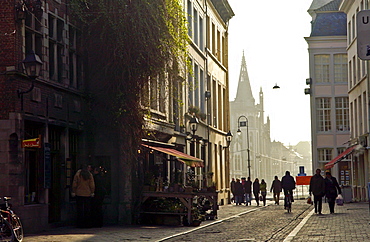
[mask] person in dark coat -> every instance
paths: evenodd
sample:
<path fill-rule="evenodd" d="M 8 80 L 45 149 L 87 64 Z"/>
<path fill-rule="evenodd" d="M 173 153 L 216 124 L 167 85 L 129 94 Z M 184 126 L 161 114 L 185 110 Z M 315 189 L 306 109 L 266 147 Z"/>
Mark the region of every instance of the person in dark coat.
<path fill-rule="evenodd" d="M 243 200 L 243 195 L 244 193 L 242 184 L 240 183 L 240 179 L 236 179 L 235 186 L 235 201 L 236 205 L 241 205 L 241 204 Z"/>
<path fill-rule="evenodd" d="M 278 178 L 278 176 L 275 176 L 275 178 L 273 182 L 271 187 L 270 192 L 273 192 L 274 202 L 275 200 L 275 205 L 279 205 L 279 201 L 281 190 L 282 192 L 281 182 Z"/>
<path fill-rule="evenodd" d="M 233 198 L 232 196 L 231 201 L 234 201 L 235 203 L 235 178 L 232 178 L 232 180 L 230 184 L 231 194 L 232 192 Z"/>
<path fill-rule="evenodd" d="M 325 195 L 328 200 L 329 209 L 331 214 L 335 213 L 334 212 L 335 202 L 336 198 L 338 195 L 338 193 L 341 194 L 341 188 L 340 188 L 336 178 L 332 176 L 330 172 L 326 172 L 325 185 Z"/>
<path fill-rule="evenodd" d="M 259 201 L 260 185 L 259 180 L 257 177 L 253 183 L 253 192 L 257 205 L 258 207 L 259 205 Z"/>
<path fill-rule="evenodd" d="M 294 202 L 293 191 L 295 189 L 296 185 L 294 178 L 291 176 L 289 171 L 286 171 L 285 176 L 282 177 L 282 181 L 281 182 L 282 188 L 284 191 L 284 196 L 287 196 L 285 195 L 290 194 L 291 196 L 291 201 Z M 284 207 L 286 207 L 286 205 L 284 202 Z M 285 202 L 285 199 L 284 200 Z"/>
<path fill-rule="evenodd" d="M 246 205 L 247 207 L 248 205 L 249 202 L 249 205 L 251 205 L 252 195 L 252 183 L 250 177 L 248 177 L 243 186 L 244 190 Z"/>
<path fill-rule="evenodd" d="M 106 193 L 106 185 L 105 172 L 104 168 L 100 167 L 95 167 L 93 171 L 95 184 L 95 195 L 93 199 L 92 200 L 92 226 L 95 227 L 102 227 L 103 225 L 103 203 Z"/>
<path fill-rule="evenodd" d="M 309 192 L 310 196 L 312 194 L 314 195 L 314 199 L 315 213 L 322 214 L 322 198 L 325 194 L 325 183 L 324 179 L 321 175 L 321 170 L 317 168 L 316 173 L 310 180 Z"/>

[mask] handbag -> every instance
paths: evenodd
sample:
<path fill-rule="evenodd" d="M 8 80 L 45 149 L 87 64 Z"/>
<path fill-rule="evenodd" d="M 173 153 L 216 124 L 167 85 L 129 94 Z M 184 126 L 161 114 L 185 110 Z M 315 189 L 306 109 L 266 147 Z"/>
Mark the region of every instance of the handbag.
<path fill-rule="evenodd" d="M 336 198 L 336 202 L 338 206 L 343 206 L 344 202 L 344 200 L 341 194 L 339 194 Z"/>
<path fill-rule="evenodd" d="M 308 204 L 312 205 L 313 203 L 311 196 L 308 196 L 307 199 L 307 204 Z"/>

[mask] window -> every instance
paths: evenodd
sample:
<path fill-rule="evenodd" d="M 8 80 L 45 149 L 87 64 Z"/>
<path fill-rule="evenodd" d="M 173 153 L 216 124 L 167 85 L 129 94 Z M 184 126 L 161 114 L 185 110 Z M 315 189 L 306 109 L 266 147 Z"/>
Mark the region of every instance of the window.
<path fill-rule="evenodd" d="M 332 153 L 333 149 L 329 148 L 322 148 L 318 149 L 318 161 L 321 162 L 327 162 L 331 161 L 333 157 Z"/>
<path fill-rule="evenodd" d="M 323 55 L 315 55 L 314 59 L 315 67 L 315 79 L 317 83 L 325 83 L 329 82 L 329 58 L 330 56 L 326 54 L 321 54 Z"/>
<path fill-rule="evenodd" d="M 343 83 L 347 82 L 348 75 L 347 64 L 347 54 L 335 54 L 334 57 L 334 81 L 337 83 Z"/>
<path fill-rule="evenodd" d="M 201 96 L 200 101 L 200 111 L 205 114 L 206 113 L 205 106 L 205 95 L 204 84 L 205 86 L 204 81 L 204 73 L 202 69 L 200 69 L 199 80 L 199 86 L 200 98 Z"/>
<path fill-rule="evenodd" d="M 330 98 L 317 98 L 316 102 L 317 118 L 317 127 L 318 131 L 331 131 L 331 122 L 330 118 L 331 114 L 330 102 Z"/>
<path fill-rule="evenodd" d="M 65 53 L 64 37 L 63 32 L 64 34 L 64 21 L 56 18 L 52 15 L 50 13 L 48 18 L 49 22 L 49 77 L 50 79 L 57 82 L 62 83 L 65 78 L 67 78 L 67 69 L 65 65 L 63 57 L 64 57 Z"/>
<path fill-rule="evenodd" d="M 150 79 L 150 108 L 156 110 L 157 110 L 158 94 L 158 78 L 154 78 L 156 77 Z"/>
<path fill-rule="evenodd" d="M 40 57 L 43 62 L 42 43 L 43 36 L 42 33 L 42 19 L 41 15 L 33 14 L 30 12 L 26 14 L 25 25 L 25 53 L 26 55 L 33 51 Z M 42 75 L 42 72 L 39 74 Z"/>
<path fill-rule="evenodd" d="M 348 97 L 336 97 L 335 100 L 336 123 L 336 130 L 339 131 L 349 131 L 349 101 Z"/>
<path fill-rule="evenodd" d="M 82 73 L 82 63 L 80 58 L 77 53 L 78 41 L 77 42 L 79 35 L 78 37 L 79 32 L 74 27 L 70 25 L 69 28 L 69 32 L 68 36 L 69 40 L 69 70 L 68 68 L 69 74 L 69 86 L 78 89 L 81 87 L 82 79 L 83 78 Z"/>
<path fill-rule="evenodd" d="M 194 103 L 194 84 L 193 77 L 190 71 L 188 74 L 188 98 L 189 98 L 188 102 L 189 106 L 193 105 Z M 191 66 L 193 66 L 192 64 L 192 60 L 190 60 L 191 64 Z"/>
<path fill-rule="evenodd" d="M 194 27 L 194 34 L 193 38 L 194 42 L 198 47 L 199 45 L 199 31 L 198 24 L 199 26 L 198 17 L 198 12 L 195 8 L 194 11 L 194 17 L 193 15 L 194 23 L 193 21 Z"/>
<path fill-rule="evenodd" d="M 188 17 L 187 15 L 188 25 L 188 34 L 191 38 L 192 36 L 192 2 L 189 0 L 187 2 L 187 13 Z"/>
<path fill-rule="evenodd" d="M 203 23 L 203 18 L 199 17 L 199 49 L 200 47 L 201 51 L 204 51 L 204 33 L 202 32 L 204 32 L 203 28 L 204 30 Z"/>
<path fill-rule="evenodd" d="M 193 90 L 195 99 L 193 105 L 200 107 L 200 102 L 199 85 L 199 66 L 196 64 L 194 64 L 194 86 Z"/>

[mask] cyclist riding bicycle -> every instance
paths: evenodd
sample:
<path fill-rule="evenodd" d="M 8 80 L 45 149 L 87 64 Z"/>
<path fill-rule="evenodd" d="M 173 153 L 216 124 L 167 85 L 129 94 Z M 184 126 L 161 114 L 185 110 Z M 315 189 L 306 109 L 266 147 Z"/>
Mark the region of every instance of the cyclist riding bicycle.
<path fill-rule="evenodd" d="M 286 171 L 285 176 L 282 177 L 281 184 L 284 191 L 284 196 L 287 196 L 289 193 L 291 197 L 291 202 L 294 202 L 293 195 L 293 191 L 296 187 L 296 183 L 293 177 L 291 176 L 289 171 Z M 286 201 L 284 198 L 284 208 L 286 208 Z"/>

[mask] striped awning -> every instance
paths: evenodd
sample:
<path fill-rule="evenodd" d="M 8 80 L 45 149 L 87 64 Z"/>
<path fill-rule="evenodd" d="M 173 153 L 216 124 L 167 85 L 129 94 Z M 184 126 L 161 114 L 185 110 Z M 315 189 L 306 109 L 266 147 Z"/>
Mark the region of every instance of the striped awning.
<path fill-rule="evenodd" d="M 357 145 L 354 145 L 348 148 L 343 152 L 332 160 L 326 164 L 325 163 L 325 168 L 328 169 L 332 168 L 335 164 L 339 162 L 343 159 L 348 155 L 353 152 L 353 151 Z"/>
<path fill-rule="evenodd" d="M 200 159 L 184 153 L 180 151 L 174 149 L 161 147 L 151 146 L 144 144 L 142 144 L 142 146 L 147 148 L 161 152 L 175 157 L 181 162 L 191 167 L 204 167 L 204 165 L 203 160 Z"/>

